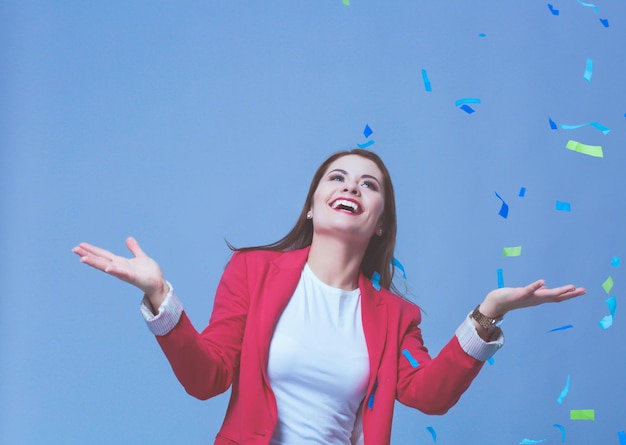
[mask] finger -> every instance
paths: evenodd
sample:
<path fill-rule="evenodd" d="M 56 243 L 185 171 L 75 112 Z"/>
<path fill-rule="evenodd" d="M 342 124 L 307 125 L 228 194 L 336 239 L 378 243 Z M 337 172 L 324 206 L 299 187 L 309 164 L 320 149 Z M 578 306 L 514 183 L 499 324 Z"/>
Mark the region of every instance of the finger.
<path fill-rule="evenodd" d="M 135 257 L 143 256 L 147 256 L 146 255 L 141 248 L 139 244 L 134 237 L 128 237 L 126 240 L 126 244 L 128 248 Z"/>
<path fill-rule="evenodd" d="M 525 289 L 528 294 L 531 294 L 544 287 L 545 287 L 545 281 L 541 279 L 540 279 L 526 286 Z"/>
<path fill-rule="evenodd" d="M 84 254 L 86 255 L 81 255 L 80 261 L 83 263 L 102 271 L 106 272 L 106 268 L 111 264 L 111 261 L 107 259 L 89 254 Z"/>
<path fill-rule="evenodd" d="M 74 248 L 74 252 L 82 256 L 86 255 L 90 255 L 100 257 L 111 260 L 116 256 L 109 251 L 90 244 L 89 243 L 81 242 L 78 246 Z"/>

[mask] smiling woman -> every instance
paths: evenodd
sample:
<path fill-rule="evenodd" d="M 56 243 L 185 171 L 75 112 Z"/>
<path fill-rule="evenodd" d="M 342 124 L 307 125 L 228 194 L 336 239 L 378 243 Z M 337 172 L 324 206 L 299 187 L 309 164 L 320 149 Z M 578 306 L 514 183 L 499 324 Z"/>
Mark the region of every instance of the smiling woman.
<path fill-rule="evenodd" d="M 285 237 L 269 245 L 236 249 L 220 280 L 209 325 L 200 333 L 193 327 L 173 289 L 156 262 L 147 256 L 132 237 L 126 243 L 134 257 L 129 259 L 83 242 L 73 249 L 82 262 L 134 285 L 145 292 L 141 311 L 178 378 L 189 394 L 204 400 L 232 388 L 230 404 L 214 443 L 292 445 L 304 443 L 345 444 L 389 444 L 395 400 L 430 414 L 443 414 L 458 401 L 486 361 L 502 346 L 504 340 L 499 325 L 505 313 L 513 309 L 569 299 L 584 294 L 586 290 L 570 285 L 549 289 L 539 280 L 524 287 L 494 289 L 462 322 L 451 339 L 433 359 L 422 342 L 420 309 L 394 292 L 392 262 L 396 232 L 396 215 L 394 193 L 390 175 L 382 160 L 372 152 L 358 149 L 333 154 L 320 165 L 313 177 L 302 211 L 294 227 Z M 381 286 L 375 288 L 369 278 L 377 272 Z"/>

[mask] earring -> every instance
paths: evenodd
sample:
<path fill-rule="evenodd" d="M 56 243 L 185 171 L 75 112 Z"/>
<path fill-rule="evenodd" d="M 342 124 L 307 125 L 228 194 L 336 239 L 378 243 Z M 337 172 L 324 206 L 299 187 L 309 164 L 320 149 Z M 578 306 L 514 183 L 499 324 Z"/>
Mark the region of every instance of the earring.
<path fill-rule="evenodd" d="M 312 212 L 310 211 L 308 211 L 306 215 L 306 218 L 310 220 L 311 218 L 312 220 Z"/>
<path fill-rule="evenodd" d="M 376 235 L 381 236 L 382 236 L 383 232 L 383 231 L 382 227 L 378 227 L 376 230 Z"/>

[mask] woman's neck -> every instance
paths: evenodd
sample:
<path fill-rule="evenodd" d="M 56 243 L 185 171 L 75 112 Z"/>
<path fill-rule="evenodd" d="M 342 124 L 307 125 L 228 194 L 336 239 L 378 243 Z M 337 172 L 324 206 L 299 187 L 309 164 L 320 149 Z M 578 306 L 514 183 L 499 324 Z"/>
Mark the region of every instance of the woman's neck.
<path fill-rule="evenodd" d="M 328 285 L 345 290 L 352 290 L 358 288 L 358 281 L 361 263 L 367 246 L 352 245 L 344 240 L 340 240 L 335 237 L 314 236 L 308 256 L 307 263 L 317 278 Z"/>

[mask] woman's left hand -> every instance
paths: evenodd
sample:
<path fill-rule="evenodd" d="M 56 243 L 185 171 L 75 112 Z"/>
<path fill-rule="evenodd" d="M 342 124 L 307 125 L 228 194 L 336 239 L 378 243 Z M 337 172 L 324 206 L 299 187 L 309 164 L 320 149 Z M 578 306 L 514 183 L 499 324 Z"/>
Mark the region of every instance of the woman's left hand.
<path fill-rule="evenodd" d="M 495 318 L 504 315 L 511 310 L 540 305 L 546 303 L 560 302 L 586 294 L 586 289 L 577 287 L 572 284 L 554 288 L 547 288 L 543 280 L 539 280 L 524 287 L 510 288 L 499 288 L 489 292 L 480 306 L 480 312 L 486 316 Z"/>

